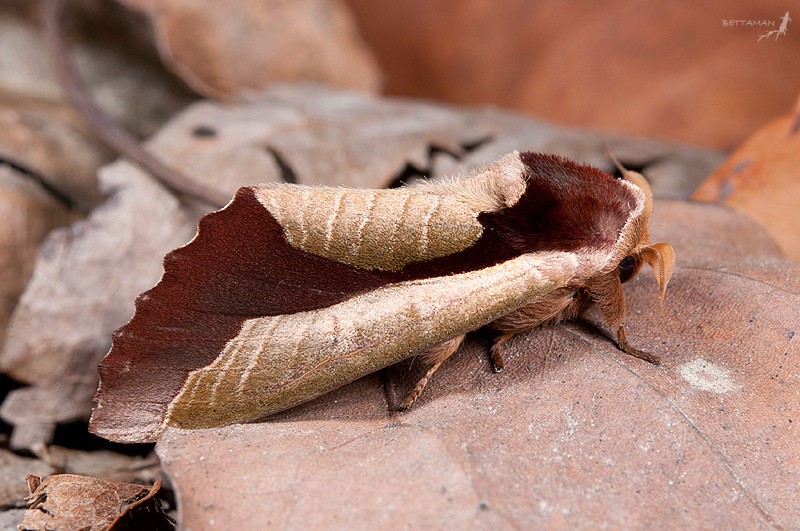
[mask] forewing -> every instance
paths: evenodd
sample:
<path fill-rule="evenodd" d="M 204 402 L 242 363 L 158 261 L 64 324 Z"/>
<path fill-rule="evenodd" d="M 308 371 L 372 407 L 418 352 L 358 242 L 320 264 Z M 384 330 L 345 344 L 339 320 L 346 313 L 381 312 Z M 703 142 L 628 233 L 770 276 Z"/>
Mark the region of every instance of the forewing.
<path fill-rule="evenodd" d="M 166 256 L 165 271 L 158 285 L 138 298 L 134 318 L 114 334 L 112 349 L 99 366 L 101 380 L 90 429 L 105 438 L 130 442 L 154 440 L 165 424 L 192 427 L 226 424 L 253 418 L 284 409 L 409 356 L 421 348 L 478 327 L 542 293 L 563 285 L 574 273 L 576 259 L 572 253 L 549 252 L 529 254 L 489 266 L 456 271 L 446 269 L 458 253 L 441 259 L 435 274 L 371 271 L 300 250 L 286 242 L 281 225 L 266 211 L 251 188 L 243 188 L 226 208 L 202 219 L 195 240 Z"/>

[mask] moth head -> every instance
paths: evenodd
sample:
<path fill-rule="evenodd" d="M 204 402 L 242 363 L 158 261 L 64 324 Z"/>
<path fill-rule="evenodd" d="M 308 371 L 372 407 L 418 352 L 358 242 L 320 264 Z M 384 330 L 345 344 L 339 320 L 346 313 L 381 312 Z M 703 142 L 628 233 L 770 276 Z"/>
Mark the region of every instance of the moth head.
<path fill-rule="evenodd" d="M 675 260 L 675 253 L 673 247 L 666 243 L 650 244 L 648 231 L 653 212 L 653 199 L 651 187 L 643 175 L 637 172 L 625 170 L 612 154 L 612 159 L 622 174 L 624 180 L 630 183 L 640 190 L 643 195 L 644 201 L 641 211 L 630 220 L 622 239 L 622 244 L 620 248 L 624 253 L 617 265 L 617 272 L 622 283 L 632 279 L 641 269 L 645 262 L 653 269 L 660 292 L 659 297 L 659 305 L 663 302 L 666 288 L 672 274 Z"/>

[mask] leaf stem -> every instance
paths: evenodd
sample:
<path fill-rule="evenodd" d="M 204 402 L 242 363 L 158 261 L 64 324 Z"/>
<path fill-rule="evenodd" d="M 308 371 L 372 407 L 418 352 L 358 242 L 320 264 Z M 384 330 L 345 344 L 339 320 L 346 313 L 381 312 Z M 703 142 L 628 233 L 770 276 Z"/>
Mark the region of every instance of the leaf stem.
<path fill-rule="evenodd" d="M 171 191 L 177 194 L 197 199 L 216 207 L 221 207 L 228 203 L 229 196 L 217 190 L 205 186 L 191 179 L 175 168 L 168 165 L 145 149 L 133 135 L 110 119 L 91 99 L 84 84 L 77 74 L 67 52 L 63 29 L 61 23 L 64 7 L 64 0 L 41 0 L 41 18 L 47 47 L 58 81 L 65 93 L 68 100 L 99 139 L 118 154 L 134 162 Z"/>

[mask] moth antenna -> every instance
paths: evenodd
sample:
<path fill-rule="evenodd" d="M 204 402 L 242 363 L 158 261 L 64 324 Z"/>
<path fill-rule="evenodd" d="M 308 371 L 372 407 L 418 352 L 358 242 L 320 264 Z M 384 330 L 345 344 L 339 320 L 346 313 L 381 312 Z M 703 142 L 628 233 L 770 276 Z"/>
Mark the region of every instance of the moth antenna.
<path fill-rule="evenodd" d="M 619 162 L 615 155 L 610 150 L 609 149 L 607 153 L 609 157 L 620 172 L 625 180 L 635 185 L 641 189 L 645 196 L 645 208 L 643 213 L 645 222 L 649 225 L 653 209 L 653 196 L 651 187 L 645 177 L 640 173 L 628 170 Z"/>
<path fill-rule="evenodd" d="M 675 253 L 673 247 L 666 243 L 657 243 L 642 248 L 641 253 L 642 258 L 652 267 L 660 290 L 659 299 L 659 306 L 662 305 L 667 285 L 672 275 L 675 259 Z"/>
<path fill-rule="evenodd" d="M 608 146 L 606 146 L 606 152 L 608 156 L 612 161 L 617 169 L 620 171 L 621 175 L 625 176 L 625 174 L 629 171 L 623 166 L 612 152 Z"/>

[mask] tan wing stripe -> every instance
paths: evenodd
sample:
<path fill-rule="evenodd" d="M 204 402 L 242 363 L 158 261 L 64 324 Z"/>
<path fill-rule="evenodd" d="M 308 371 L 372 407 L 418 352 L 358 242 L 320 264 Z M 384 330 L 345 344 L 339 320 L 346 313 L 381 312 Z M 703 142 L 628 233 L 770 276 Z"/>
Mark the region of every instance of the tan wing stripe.
<path fill-rule="evenodd" d="M 183 388 L 169 406 L 164 425 L 178 425 L 187 428 L 211 427 L 243 421 L 288 408 L 409 356 L 426 347 L 479 327 L 551 290 L 566 284 L 577 266 L 577 258 L 572 253 L 543 253 L 539 255 L 528 254 L 483 270 L 394 284 L 354 297 L 336 305 L 318 310 L 249 320 L 246 337 L 235 337 L 211 365 L 191 372 Z M 219 378 L 242 383 L 240 392 L 247 399 L 233 400 L 236 384 L 219 384 L 217 396 L 210 392 Z M 250 348 L 246 363 L 242 354 Z M 244 341 L 245 351 L 236 347 Z M 229 360 L 232 355 L 237 357 L 236 363 Z"/>

